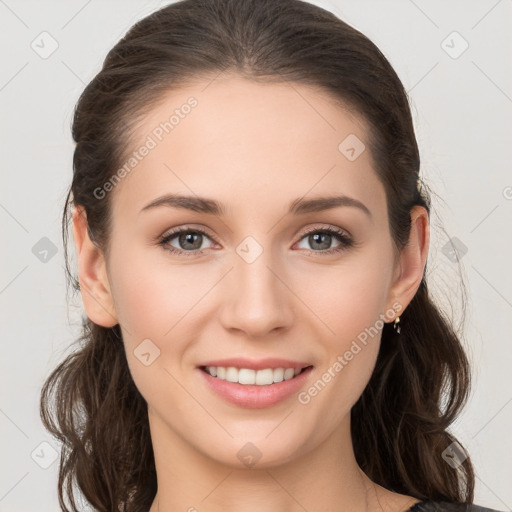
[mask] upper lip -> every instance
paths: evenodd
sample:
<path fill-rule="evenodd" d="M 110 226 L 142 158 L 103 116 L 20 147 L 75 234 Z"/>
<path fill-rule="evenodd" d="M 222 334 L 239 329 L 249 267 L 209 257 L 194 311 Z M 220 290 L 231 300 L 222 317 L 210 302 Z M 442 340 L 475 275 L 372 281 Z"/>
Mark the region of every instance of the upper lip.
<path fill-rule="evenodd" d="M 226 367 L 244 368 L 258 370 L 266 369 L 270 368 L 274 369 L 279 368 L 304 368 L 312 365 L 308 363 L 277 358 L 267 358 L 258 360 L 242 358 L 230 358 L 228 359 L 221 359 L 209 361 L 198 365 L 200 367 Z"/>

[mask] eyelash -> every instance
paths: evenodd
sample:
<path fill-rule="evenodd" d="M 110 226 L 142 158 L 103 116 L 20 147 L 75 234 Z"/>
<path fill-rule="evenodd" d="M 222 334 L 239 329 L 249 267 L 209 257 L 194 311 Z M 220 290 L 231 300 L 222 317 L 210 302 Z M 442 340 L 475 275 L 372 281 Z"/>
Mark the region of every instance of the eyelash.
<path fill-rule="evenodd" d="M 326 256 L 341 252 L 356 245 L 353 239 L 340 229 L 334 228 L 314 228 L 305 232 L 300 239 L 299 242 L 311 234 L 318 233 L 331 235 L 341 243 L 336 247 L 331 249 L 318 251 L 310 250 L 305 250 L 309 253 L 312 253 L 318 255 Z M 194 228 L 181 228 L 167 234 L 159 239 L 158 244 L 171 253 L 187 257 L 202 255 L 206 250 L 200 250 L 188 251 L 180 250 L 168 245 L 171 240 L 183 233 L 193 233 L 203 235 L 211 239 L 215 242 L 217 242 L 203 230 Z"/>

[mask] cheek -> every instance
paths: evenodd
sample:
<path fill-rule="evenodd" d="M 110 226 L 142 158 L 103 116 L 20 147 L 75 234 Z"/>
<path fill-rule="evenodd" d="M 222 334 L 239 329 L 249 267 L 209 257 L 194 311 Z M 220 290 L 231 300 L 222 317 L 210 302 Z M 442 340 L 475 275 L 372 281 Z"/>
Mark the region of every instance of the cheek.
<path fill-rule="evenodd" d="M 367 271 L 359 273 L 354 272 L 347 279 L 347 287 L 351 291 L 343 296 L 337 318 L 333 319 L 334 329 L 338 334 L 336 343 L 331 346 L 336 358 L 331 357 L 331 365 L 338 363 L 330 372 L 341 376 L 338 382 L 343 389 L 342 381 L 351 382 L 345 388 L 345 395 L 349 389 L 352 396 L 348 397 L 352 405 L 363 390 L 372 373 L 379 350 L 382 330 L 384 326 L 385 316 L 385 306 L 386 292 L 385 283 L 381 283 L 382 275 L 376 272 Z"/>
<path fill-rule="evenodd" d="M 344 421 L 368 384 L 374 369 L 380 347 L 382 330 L 384 324 L 381 318 L 379 294 L 364 294 L 360 287 L 356 292 L 346 294 L 340 291 L 337 296 L 338 316 L 333 315 L 331 303 L 331 315 L 326 322 L 335 334 L 327 333 L 322 339 L 325 357 L 309 387 L 303 389 L 297 398 L 302 410 L 305 425 L 316 433 L 316 437 L 309 441 L 313 443 L 324 438 Z M 317 418 L 322 418 L 320 425 Z"/>
<path fill-rule="evenodd" d="M 115 254 L 112 250 L 111 276 L 115 299 L 115 305 L 120 321 L 127 358 L 132 376 L 142 395 L 148 400 L 153 401 L 159 396 L 165 400 L 165 392 L 174 395 L 176 406 L 185 406 L 174 393 L 178 388 L 172 376 L 181 373 L 182 369 L 190 364 L 188 352 L 192 345 L 191 338 L 198 340 L 206 309 L 210 311 L 212 296 L 207 294 L 215 285 L 222 273 L 217 273 L 214 268 L 199 265 L 171 262 L 161 255 L 157 258 L 148 257 L 148 252 L 129 250 L 129 258 L 115 258 Z M 154 360 L 148 366 L 143 363 Z"/>
<path fill-rule="evenodd" d="M 309 311 L 308 316 L 316 317 L 321 325 L 324 339 L 332 341 L 336 348 L 343 349 L 344 343 L 355 337 L 366 328 L 371 328 L 385 311 L 389 289 L 389 271 L 384 262 L 384 258 L 380 260 L 367 253 L 348 257 L 333 265 L 317 265 L 314 269 L 310 266 L 303 268 L 297 268 L 294 274 L 301 277 L 294 279 L 293 290 L 306 306 Z"/>
<path fill-rule="evenodd" d="M 182 265 L 168 261 L 162 256 L 156 261 L 147 257 L 147 253 L 134 251 L 128 259 L 120 260 L 112 273 L 115 291 L 115 305 L 123 326 L 134 335 L 157 339 L 165 341 L 166 337 L 171 337 L 182 321 L 186 321 L 187 316 L 202 297 L 215 282 L 211 273 L 207 276 L 193 265 Z"/>
<path fill-rule="evenodd" d="M 375 258 L 348 259 L 336 268 L 319 267 L 314 276 L 309 275 L 300 288 L 300 292 L 310 308 L 321 321 L 323 335 L 318 338 L 322 343 L 325 357 L 312 385 L 298 398 L 302 406 L 311 408 L 309 418 L 324 417 L 326 422 L 324 433 L 335 426 L 350 410 L 362 393 L 372 374 L 378 354 L 385 317 L 385 311 L 388 288 L 388 275 L 385 267 Z"/>

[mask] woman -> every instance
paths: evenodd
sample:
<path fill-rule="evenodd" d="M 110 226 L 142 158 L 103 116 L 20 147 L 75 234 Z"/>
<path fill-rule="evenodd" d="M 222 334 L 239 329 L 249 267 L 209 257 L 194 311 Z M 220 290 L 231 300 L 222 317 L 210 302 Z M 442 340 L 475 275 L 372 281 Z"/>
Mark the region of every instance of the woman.
<path fill-rule="evenodd" d="M 327 11 L 299 0 L 186 0 L 169 5 L 137 23 L 108 54 L 102 69 L 82 93 L 73 118 L 74 174 L 62 219 L 65 246 L 70 211 L 78 260 L 78 280 L 67 266 L 68 278 L 81 293 L 86 314 L 80 348 L 51 373 L 41 393 L 41 413 L 46 428 L 64 443 L 58 490 L 61 507 L 67 511 L 66 496 L 75 510 L 73 482 L 97 511 L 335 510 L 370 511 L 490 510 L 473 506 L 474 472 L 469 458 L 448 428 L 463 407 L 469 390 L 469 365 L 455 330 L 429 296 L 425 277 L 429 238 L 430 199 L 419 178 L 419 157 L 406 92 L 390 64 L 371 41 Z"/>

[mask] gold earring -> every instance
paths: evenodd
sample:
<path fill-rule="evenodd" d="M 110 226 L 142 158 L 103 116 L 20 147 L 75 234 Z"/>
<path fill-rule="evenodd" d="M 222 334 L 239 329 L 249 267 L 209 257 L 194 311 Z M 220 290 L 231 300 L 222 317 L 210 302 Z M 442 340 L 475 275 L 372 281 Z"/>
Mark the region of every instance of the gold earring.
<path fill-rule="evenodd" d="M 399 323 L 400 323 L 400 318 L 401 317 L 397 316 L 394 322 L 393 328 L 395 329 L 398 334 L 400 334 L 400 330 L 401 331 Z"/>

